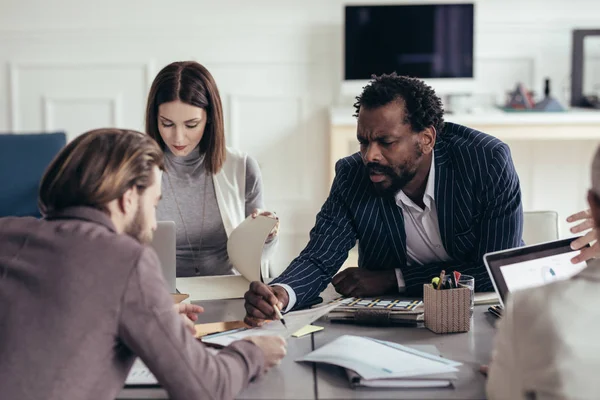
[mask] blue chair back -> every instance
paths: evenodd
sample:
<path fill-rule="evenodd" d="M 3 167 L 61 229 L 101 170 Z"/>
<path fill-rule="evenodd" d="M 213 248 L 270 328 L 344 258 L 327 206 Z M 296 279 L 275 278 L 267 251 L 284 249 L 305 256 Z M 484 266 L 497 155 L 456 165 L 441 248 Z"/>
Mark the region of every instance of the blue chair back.
<path fill-rule="evenodd" d="M 9 216 L 28 216 L 41 217 L 37 204 L 39 185 L 42 177 L 47 167 L 60 150 L 66 145 L 66 133 L 45 133 L 43 134 L 0 134 L 0 217 Z"/>

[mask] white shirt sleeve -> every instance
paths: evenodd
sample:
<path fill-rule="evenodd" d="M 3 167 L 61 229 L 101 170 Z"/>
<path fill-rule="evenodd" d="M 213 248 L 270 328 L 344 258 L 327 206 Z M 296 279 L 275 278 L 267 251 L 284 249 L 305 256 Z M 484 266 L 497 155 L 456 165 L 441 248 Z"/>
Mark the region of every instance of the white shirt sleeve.
<path fill-rule="evenodd" d="M 271 285 L 274 286 L 279 286 L 285 289 L 288 295 L 289 301 L 287 307 L 281 312 L 287 312 L 293 308 L 297 300 L 296 295 L 294 291 L 289 285 L 285 284 L 276 284 L 278 283 Z"/>
<path fill-rule="evenodd" d="M 397 282 L 399 292 L 404 292 L 405 288 L 405 282 L 403 278 L 403 273 L 402 275 L 401 269 L 397 268 L 395 271 Z"/>
<path fill-rule="evenodd" d="M 512 301 L 509 297 L 502 317 L 498 323 L 492 359 L 489 366 L 488 378 L 486 390 L 489 400 L 498 399 L 524 399 L 523 383 L 521 370 L 522 366 L 517 358 L 516 341 L 519 338 L 515 335 L 514 314 L 514 307 Z"/>

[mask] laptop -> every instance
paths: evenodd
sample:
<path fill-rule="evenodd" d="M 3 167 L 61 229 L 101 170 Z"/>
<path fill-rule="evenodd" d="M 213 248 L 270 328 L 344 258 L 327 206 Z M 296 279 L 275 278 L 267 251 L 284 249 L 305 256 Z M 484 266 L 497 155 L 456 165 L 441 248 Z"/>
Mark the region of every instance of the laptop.
<path fill-rule="evenodd" d="M 175 223 L 172 221 L 161 221 L 157 223 L 157 228 L 153 235 L 153 239 L 150 245 L 156 252 L 160 261 L 164 277 L 167 283 L 169 292 L 173 294 L 176 293 L 176 234 Z"/>
<path fill-rule="evenodd" d="M 508 293 L 540 286 L 556 281 L 570 278 L 586 267 L 586 262 L 572 264 L 570 260 L 578 254 L 579 250 L 575 251 L 571 249 L 570 245 L 577 237 L 565 239 L 484 254 L 483 260 L 503 309 Z"/>

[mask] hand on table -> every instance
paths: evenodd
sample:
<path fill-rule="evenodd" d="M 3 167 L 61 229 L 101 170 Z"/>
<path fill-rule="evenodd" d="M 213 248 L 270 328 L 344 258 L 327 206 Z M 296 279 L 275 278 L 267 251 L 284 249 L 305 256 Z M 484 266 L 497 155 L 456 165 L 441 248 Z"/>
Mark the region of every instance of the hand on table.
<path fill-rule="evenodd" d="M 391 270 L 374 271 L 363 268 L 352 267 L 344 270 L 333 277 L 332 283 L 338 293 L 348 297 L 365 297 L 382 295 L 388 293 L 394 288 L 398 287 L 395 271 Z"/>
<path fill-rule="evenodd" d="M 255 281 L 250 284 L 250 289 L 244 294 L 245 304 L 245 308 L 247 313 L 244 321 L 247 325 L 254 326 L 260 326 L 267 320 L 277 319 L 273 306 L 277 305 L 281 311 L 286 308 L 289 302 L 289 298 L 287 292 L 283 287 L 275 285 L 269 286 L 260 282 Z"/>
<path fill-rule="evenodd" d="M 265 243 L 269 243 L 274 240 L 274 238 L 278 235 L 279 223 L 279 219 L 276 215 L 275 213 L 269 211 L 265 211 L 258 209 L 254 209 L 254 210 L 251 215 L 253 219 L 260 215 L 275 219 L 277 221 L 275 226 L 269 234 L 265 242 Z"/>
<path fill-rule="evenodd" d="M 194 323 L 198 318 L 197 314 L 201 313 L 204 311 L 203 307 L 196 305 L 184 303 L 178 303 L 174 305 L 174 309 L 182 318 L 186 326 L 191 333 L 195 335 L 196 334 Z"/>
<path fill-rule="evenodd" d="M 600 254 L 600 246 L 597 241 L 598 237 L 590 211 L 591 210 L 584 210 L 572 215 L 567 218 L 568 223 L 580 222 L 569 230 L 575 234 L 587 231 L 585 235 L 578 239 L 572 242 L 571 247 L 574 250 L 581 250 L 580 254 L 570 260 L 573 263 L 580 263 L 596 257 Z M 583 247 L 589 244 L 591 247 Z"/>
<path fill-rule="evenodd" d="M 265 372 L 275 365 L 279 365 L 286 354 L 286 349 L 287 343 L 281 336 L 252 336 L 244 339 L 253 343 L 259 347 L 263 352 L 265 361 L 264 368 Z"/>

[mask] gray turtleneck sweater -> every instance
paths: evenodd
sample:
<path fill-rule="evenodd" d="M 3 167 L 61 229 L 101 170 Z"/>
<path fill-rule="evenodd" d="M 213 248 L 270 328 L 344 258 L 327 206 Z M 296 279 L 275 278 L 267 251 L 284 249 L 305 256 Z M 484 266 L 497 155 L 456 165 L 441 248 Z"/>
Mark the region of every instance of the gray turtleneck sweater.
<path fill-rule="evenodd" d="M 219 209 L 212 177 L 205 174 L 204 157 L 197 148 L 185 157 L 175 156 L 167 147 L 165 154 L 166 170 L 162 178 L 162 198 L 157 209 L 157 220 L 162 221 L 175 221 L 176 228 L 177 277 L 224 275 L 234 274 L 227 253 L 227 236 Z M 255 208 L 264 209 L 262 182 L 258 163 L 252 157 L 247 157 L 246 166 L 246 187 L 245 210 L 246 216 L 250 215 Z"/>

